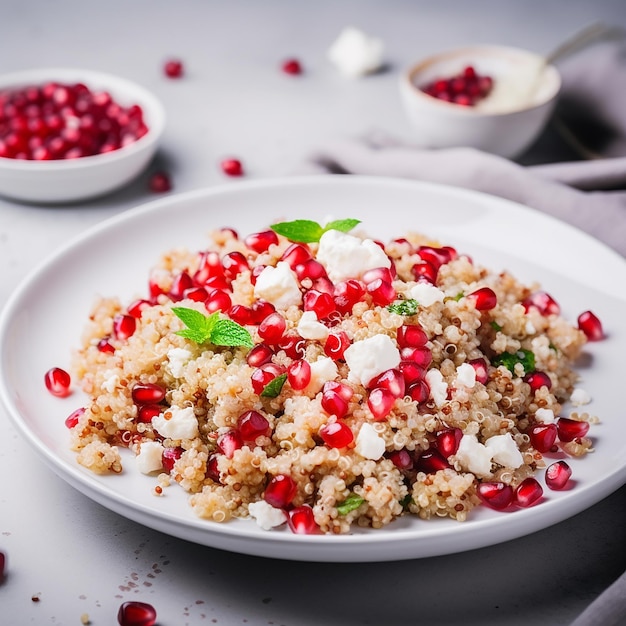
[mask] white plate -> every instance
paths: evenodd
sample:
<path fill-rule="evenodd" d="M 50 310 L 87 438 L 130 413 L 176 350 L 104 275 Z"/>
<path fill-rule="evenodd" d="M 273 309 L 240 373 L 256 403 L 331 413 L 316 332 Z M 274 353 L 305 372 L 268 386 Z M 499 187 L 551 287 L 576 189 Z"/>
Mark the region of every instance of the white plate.
<path fill-rule="evenodd" d="M 175 196 L 152 202 L 102 223 L 64 247 L 33 272 L 9 301 L 0 320 L 0 392 L 16 427 L 55 472 L 74 487 L 111 510 L 154 529 L 201 544 L 248 554 L 312 561 L 376 561 L 415 558 L 463 551 L 513 539 L 566 519 L 599 501 L 626 482 L 626 431 L 623 420 L 622 377 L 626 338 L 623 321 L 626 317 L 626 262 L 606 247 L 573 228 L 518 205 L 481 194 L 433 185 L 392 179 L 327 176 L 236 184 Z M 424 521 L 408 516 L 381 530 L 367 530 L 344 536 L 303 536 L 284 531 L 262 531 L 253 521 L 239 520 L 223 525 L 195 518 L 183 491 L 173 485 L 161 499 L 153 495 L 154 479 L 137 473 L 130 462 L 120 476 L 96 476 L 79 466 L 69 448 L 64 418 L 84 401 L 79 392 L 63 400 L 51 396 L 44 387 L 43 373 L 53 366 L 68 367 L 70 350 L 75 347 L 96 294 L 129 299 L 146 291 L 148 271 L 163 251 L 181 246 L 196 250 L 206 247 L 206 232 L 214 227 L 233 226 L 243 235 L 259 229 L 276 220 L 302 218 L 322 220 L 328 217 L 358 217 L 370 235 L 383 239 L 402 236 L 408 229 L 419 230 L 471 255 L 476 262 L 495 269 L 507 269 L 527 282 L 538 280 L 561 304 L 563 315 L 574 322 L 579 313 L 590 308 L 603 320 L 608 339 L 589 344 L 581 364 L 581 386 L 593 396 L 589 411 L 601 416 L 601 423 L 590 428 L 596 451 L 581 460 L 572 460 L 574 487 L 561 493 L 545 490 L 546 500 L 531 508 L 503 514 L 480 506 L 464 524 L 449 519 Z"/>

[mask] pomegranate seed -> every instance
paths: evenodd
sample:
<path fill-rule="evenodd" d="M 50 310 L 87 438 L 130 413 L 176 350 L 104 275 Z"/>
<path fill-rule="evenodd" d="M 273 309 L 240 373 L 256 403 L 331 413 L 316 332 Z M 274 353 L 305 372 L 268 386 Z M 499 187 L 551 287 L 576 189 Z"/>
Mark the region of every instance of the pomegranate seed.
<path fill-rule="evenodd" d="M 522 303 L 527 312 L 532 308 L 537 310 L 542 316 L 557 315 L 560 313 L 560 307 L 556 301 L 547 293 L 542 291 L 539 291 L 526 298 Z"/>
<path fill-rule="evenodd" d="M 283 338 L 286 327 L 286 322 L 284 317 L 278 312 L 274 312 L 264 319 L 258 327 L 258 333 L 261 338 L 270 345 L 279 343 L 278 342 Z"/>
<path fill-rule="evenodd" d="M 157 384 L 149 383 L 138 383 L 133 388 L 131 394 L 132 398 L 135 403 L 140 405 L 147 404 L 157 404 L 165 399 L 166 392 L 165 388 Z"/>
<path fill-rule="evenodd" d="M 188 299 L 197 302 L 205 302 L 208 298 L 208 290 L 204 287 L 192 287 L 184 291 L 182 295 L 183 299 Z"/>
<path fill-rule="evenodd" d="M 144 310 L 146 310 L 152 306 L 151 302 L 145 299 L 138 299 L 133 302 L 129 305 L 127 309 L 127 313 L 133 317 L 140 319 Z"/>
<path fill-rule="evenodd" d="M 556 424 L 540 424 L 532 427 L 528 433 L 532 446 L 539 452 L 543 453 L 551 451 L 551 450 L 555 444 L 558 432 Z"/>
<path fill-rule="evenodd" d="M 213 313 L 217 311 L 230 311 L 232 306 L 232 301 L 228 293 L 224 290 L 215 288 L 208 291 L 206 299 L 204 301 L 204 306 L 209 313 Z"/>
<path fill-rule="evenodd" d="M 240 160 L 233 158 L 228 158 L 221 161 L 220 166 L 223 172 L 227 175 L 233 177 L 241 177 L 244 173 L 242 162 Z"/>
<path fill-rule="evenodd" d="M 430 389 L 425 380 L 419 380 L 411 384 L 410 384 L 407 390 L 407 393 L 411 399 L 418 403 L 422 403 L 426 402 L 429 398 L 430 393 Z"/>
<path fill-rule="evenodd" d="M 469 361 L 468 363 L 474 368 L 476 375 L 476 381 L 484 385 L 488 382 L 489 378 L 488 367 L 487 361 L 483 358 L 477 358 Z"/>
<path fill-rule="evenodd" d="M 334 286 L 333 295 L 336 309 L 342 314 L 350 314 L 355 304 L 361 301 L 365 293 L 365 290 L 359 281 L 353 279 L 349 279 L 338 283 Z"/>
<path fill-rule="evenodd" d="M 220 472 L 218 466 L 219 458 L 219 454 L 214 453 L 209 456 L 207 460 L 206 476 L 212 480 L 217 483 L 221 483 L 221 479 Z"/>
<path fill-rule="evenodd" d="M 175 59 L 170 60 L 166 61 L 163 67 L 163 71 L 168 78 L 179 78 L 183 76 L 183 64 L 181 60 Z"/>
<path fill-rule="evenodd" d="M 271 245 L 278 245 L 278 236 L 274 231 L 270 230 L 265 231 L 257 232 L 247 236 L 244 241 L 245 245 L 252 250 L 258 253 L 262 253 L 267 251 Z"/>
<path fill-rule="evenodd" d="M 251 378 L 253 389 L 257 395 L 261 395 L 267 385 L 273 381 L 276 377 L 284 372 L 284 368 L 271 362 L 262 365 L 252 373 Z"/>
<path fill-rule="evenodd" d="M 492 88 L 493 84 L 493 79 L 486 75 L 479 75 L 471 65 L 460 72 L 448 78 L 436 78 L 419 89 L 430 96 L 446 102 L 452 102 L 458 105 L 469 106 L 473 106 L 488 95 Z"/>
<path fill-rule="evenodd" d="M 97 345 L 97 349 L 101 352 L 106 353 L 114 353 L 115 349 L 113 345 L 109 342 L 109 337 L 104 337 L 98 341 Z"/>
<path fill-rule="evenodd" d="M 281 68 L 284 73 L 291 75 L 300 75 L 302 72 L 302 67 L 300 63 L 297 59 L 288 59 L 282 62 Z"/>
<path fill-rule="evenodd" d="M 422 260 L 430 263 L 438 270 L 443 264 L 447 264 L 456 257 L 456 252 L 454 248 L 448 247 L 437 248 L 430 246 L 420 246 L 417 251 L 418 254 Z"/>
<path fill-rule="evenodd" d="M 303 304 L 304 311 L 314 311 L 319 321 L 320 320 L 326 318 L 336 310 L 334 301 L 331 295 L 312 289 L 304 293 Z"/>
<path fill-rule="evenodd" d="M 238 304 L 235 304 L 229 309 L 228 314 L 231 319 L 241 325 L 246 325 L 252 323 L 252 312 L 250 308 L 246 306 Z"/>
<path fill-rule="evenodd" d="M 63 369 L 58 367 L 54 367 L 46 372 L 44 379 L 46 387 L 51 394 L 58 397 L 66 397 L 70 395 L 71 391 L 71 377 L 69 373 Z"/>
<path fill-rule="evenodd" d="M 284 351 L 287 356 L 293 359 L 299 359 L 304 357 L 306 352 L 306 341 L 296 334 L 286 333 L 281 341 L 276 345 L 279 349 Z"/>
<path fill-rule="evenodd" d="M 313 534 L 318 532 L 319 528 L 315 521 L 312 509 L 307 505 L 302 505 L 289 511 L 288 518 L 288 525 L 294 534 Z"/>
<path fill-rule="evenodd" d="M 343 360 L 345 351 L 350 345 L 350 340 L 347 334 L 343 331 L 329 333 L 324 345 L 324 350 L 325 354 L 336 361 Z"/>
<path fill-rule="evenodd" d="M 249 266 L 246 257 L 241 252 L 235 251 L 226 254 L 222 259 L 222 265 L 224 269 L 224 275 L 231 280 L 243 272 L 249 271 Z"/>
<path fill-rule="evenodd" d="M 437 449 L 446 459 L 457 452 L 463 433 L 461 429 L 457 427 L 452 427 L 441 430 L 436 433 L 436 442 L 435 444 Z"/>
<path fill-rule="evenodd" d="M 248 353 L 246 359 L 248 364 L 253 367 L 258 367 L 270 361 L 274 353 L 268 345 L 261 343 L 254 346 Z"/>
<path fill-rule="evenodd" d="M 413 348 L 408 347 L 400 349 L 401 360 L 414 362 L 419 366 L 426 369 L 432 361 L 432 354 L 430 349 L 426 347 L 421 347 Z"/>
<path fill-rule="evenodd" d="M 163 407 L 157 404 L 147 404 L 139 407 L 138 409 L 137 418 L 139 422 L 144 423 L 151 423 L 152 419 L 164 411 Z"/>
<path fill-rule="evenodd" d="M 349 407 L 348 402 L 343 398 L 339 392 L 333 389 L 326 389 L 322 392 L 321 403 L 322 408 L 330 415 L 335 415 L 339 418 L 343 418 L 347 415 Z"/>
<path fill-rule="evenodd" d="M 528 477 L 520 483 L 515 490 L 514 497 L 515 504 L 521 507 L 529 507 L 540 499 L 543 494 L 543 489 L 537 480 L 532 477 Z"/>
<path fill-rule="evenodd" d="M 589 428 L 589 424 L 588 422 L 576 420 L 564 417 L 561 417 L 557 420 L 556 425 L 559 439 L 563 442 L 569 442 L 584 437 L 588 432 Z"/>
<path fill-rule="evenodd" d="M 374 303 L 379 306 L 386 306 L 392 303 L 396 298 L 396 290 L 390 282 L 380 279 L 377 279 L 366 285 L 366 291 L 371 296 Z"/>
<path fill-rule="evenodd" d="M 185 291 L 193 287 L 194 285 L 192 278 L 187 271 L 183 271 L 176 276 L 175 276 L 168 295 L 172 300 L 177 301 L 181 300 Z"/>
<path fill-rule="evenodd" d="M 375 388 L 382 388 L 388 390 L 394 398 L 400 398 L 405 395 L 406 385 L 404 376 L 401 370 L 396 368 L 387 370 L 376 377 L 369 383 L 370 387 Z"/>
<path fill-rule="evenodd" d="M 328 294 L 332 296 L 334 292 L 334 285 L 330 279 L 324 276 L 316 278 L 312 281 L 312 288 L 318 291 Z"/>
<path fill-rule="evenodd" d="M 323 265 L 314 259 L 310 258 L 296 265 L 294 269 L 296 275 L 300 281 L 307 279 L 314 281 L 320 281 L 320 279 L 327 279 L 327 275 L 326 270 Z M 320 290 L 326 293 L 331 293 L 332 289 Z"/>
<path fill-rule="evenodd" d="M 550 389 L 552 385 L 552 382 L 549 376 L 545 372 L 539 371 L 534 371 L 525 376 L 524 379 L 530 386 L 532 391 L 536 392 L 544 386 L 548 389 Z"/>
<path fill-rule="evenodd" d="M 471 293 L 466 297 L 474 301 L 476 310 L 480 311 L 491 310 L 497 305 L 497 297 L 494 291 L 488 287 L 482 287 Z"/>
<path fill-rule="evenodd" d="M 311 368 L 309 362 L 303 359 L 293 361 L 288 367 L 287 372 L 288 380 L 291 387 L 295 390 L 301 390 L 306 388 L 309 384 L 311 380 Z"/>
<path fill-rule="evenodd" d="M 172 471 L 177 460 L 181 458 L 183 452 L 183 448 L 179 447 L 167 447 L 163 449 L 162 458 L 162 463 L 163 467 L 168 473 Z"/>
<path fill-rule="evenodd" d="M 507 508 L 512 504 L 514 497 L 514 492 L 511 486 L 499 481 L 488 482 L 479 483 L 477 489 L 477 495 L 484 503 L 497 510 L 503 510 Z"/>
<path fill-rule="evenodd" d="M 334 391 L 340 395 L 346 402 L 350 401 L 354 395 L 354 393 L 351 387 L 341 382 L 331 381 L 326 381 L 323 386 L 322 391 Z"/>
<path fill-rule="evenodd" d="M 409 452 L 405 449 L 400 449 L 402 450 L 393 451 L 388 454 L 388 458 L 392 461 L 397 468 L 401 470 L 411 470 L 414 466 L 414 462 L 413 458 Z"/>
<path fill-rule="evenodd" d="M 428 337 L 423 329 L 417 325 L 403 325 L 398 328 L 396 335 L 398 346 L 401 348 L 408 347 L 412 348 L 425 346 L 428 341 Z"/>
<path fill-rule="evenodd" d="M 350 428 L 344 423 L 339 421 L 327 424 L 321 427 L 319 433 L 325 444 L 332 448 L 342 448 L 351 444 L 354 440 L 354 436 Z"/>
<path fill-rule="evenodd" d="M 136 318 L 130 315 L 122 314 L 117 314 L 113 319 L 113 333 L 117 340 L 125 340 L 134 334 L 136 327 Z"/>
<path fill-rule="evenodd" d="M 69 429 L 74 428 L 78 424 L 80 417 L 84 414 L 86 409 L 83 407 L 81 407 L 72 412 L 65 420 L 65 426 Z M 1 575 L 0 578 L 1 580 Z"/>
<path fill-rule="evenodd" d="M 302 264 L 311 259 L 311 253 L 305 245 L 297 243 L 292 243 L 285 251 L 282 255 L 280 260 L 287 262 L 293 271 L 297 266 Z"/>
<path fill-rule="evenodd" d="M 253 303 L 251 308 L 252 316 L 252 323 L 256 324 L 260 324 L 269 316 L 276 310 L 273 304 L 264 300 L 258 300 Z"/>
<path fill-rule="evenodd" d="M 402 374 L 405 381 L 405 386 L 407 387 L 419 380 L 422 380 L 425 373 L 425 368 L 421 367 L 416 361 L 403 360 L 398 364 L 398 369 Z"/>
<path fill-rule="evenodd" d="M 158 193 L 164 193 L 169 191 L 172 189 L 172 185 L 170 177 L 168 173 L 164 172 L 156 172 L 151 175 L 149 182 L 149 188 L 151 192 Z"/>
<path fill-rule="evenodd" d="M 117 618 L 120 626 L 154 626 L 157 618 L 157 613 L 153 606 L 147 603 L 136 601 L 131 601 L 122 603 L 119 609 Z"/>
<path fill-rule="evenodd" d="M 231 429 L 218 437 L 216 443 L 218 450 L 228 458 L 232 458 L 236 450 L 240 449 L 243 445 L 243 441 L 241 435 L 237 430 Z"/>
<path fill-rule="evenodd" d="M 211 278 L 224 276 L 224 271 L 219 254 L 216 252 L 212 251 L 210 252 L 204 252 L 200 253 L 198 261 L 198 268 L 193 275 L 194 283 L 201 286 L 206 284 L 209 280 Z"/>
<path fill-rule="evenodd" d="M 423 280 L 430 283 L 435 284 L 437 279 L 438 271 L 436 267 L 432 263 L 428 262 L 422 262 L 416 264 L 412 266 L 411 271 L 414 277 L 417 281 Z"/>
<path fill-rule="evenodd" d="M 385 281 L 389 283 L 393 282 L 394 278 L 390 269 L 385 267 L 380 267 L 378 268 L 374 268 L 366 271 L 361 277 L 363 282 L 366 285 L 379 279 Z"/>
<path fill-rule="evenodd" d="M 367 404 L 376 421 L 382 421 L 388 416 L 392 409 L 396 399 L 396 397 L 392 392 L 385 388 L 375 388 L 370 391 L 367 401 Z"/>
<path fill-rule="evenodd" d="M 255 442 L 258 437 L 263 436 L 269 437 L 271 433 L 271 427 L 269 422 L 263 415 L 258 412 L 253 410 L 249 410 L 242 414 L 238 419 L 237 425 L 242 439 L 245 442 Z"/>
<path fill-rule="evenodd" d="M 602 324 L 598 317 L 592 311 L 586 311 L 578 316 L 578 328 L 583 331 L 589 341 L 598 341 L 604 339 L 604 334 Z"/>
<path fill-rule="evenodd" d="M 545 476 L 546 485 L 553 490 L 561 490 L 565 488 L 571 476 L 572 472 L 571 467 L 564 461 L 560 460 L 552 464 L 546 469 Z"/>
<path fill-rule="evenodd" d="M 288 475 L 280 474 L 272 477 L 267 486 L 264 493 L 264 500 L 271 505 L 277 508 L 286 508 L 293 500 L 297 493 L 297 485 L 293 479 Z"/>
<path fill-rule="evenodd" d="M 417 471 L 427 473 L 434 473 L 441 470 L 446 469 L 451 467 L 446 458 L 436 449 L 428 449 L 420 455 L 416 462 L 416 467 Z"/>

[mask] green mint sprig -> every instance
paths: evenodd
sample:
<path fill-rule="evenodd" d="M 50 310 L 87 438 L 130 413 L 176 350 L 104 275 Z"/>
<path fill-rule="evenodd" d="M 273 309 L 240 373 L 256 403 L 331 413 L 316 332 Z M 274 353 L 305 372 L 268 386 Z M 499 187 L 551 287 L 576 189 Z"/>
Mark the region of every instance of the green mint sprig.
<path fill-rule="evenodd" d="M 366 500 L 359 495 L 352 493 L 340 504 L 336 506 L 337 510 L 340 515 L 346 515 L 355 510 Z"/>
<path fill-rule="evenodd" d="M 175 333 L 198 344 L 211 343 L 218 346 L 240 346 L 252 348 L 254 343 L 250 334 L 246 329 L 234 321 L 226 319 L 220 319 L 218 310 L 207 317 L 197 310 L 183 307 L 175 307 L 171 310 L 187 327 Z"/>
<path fill-rule="evenodd" d="M 314 243 L 318 242 L 323 234 L 330 230 L 336 230 L 346 233 L 358 225 L 362 221 L 351 218 L 332 221 L 323 226 L 317 222 L 310 220 L 301 219 L 287 222 L 283 222 L 272 225 L 271 229 L 278 234 L 283 236 L 293 242 L 304 243 Z"/>
<path fill-rule="evenodd" d="M 398 300 L 394 302 L 387 306 L 388 310 L 393 313 L 405 316 L 410 316 L 415 315 L 418 311 L 419 304 L 417 300 L 413 299 L 408 299 L 406 300 Z"/>

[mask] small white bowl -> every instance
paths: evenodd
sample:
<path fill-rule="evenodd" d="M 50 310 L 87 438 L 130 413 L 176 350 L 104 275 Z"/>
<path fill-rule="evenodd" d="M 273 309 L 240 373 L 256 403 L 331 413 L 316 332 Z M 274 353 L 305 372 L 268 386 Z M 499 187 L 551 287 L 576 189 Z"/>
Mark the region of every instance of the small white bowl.
<path fill-rule="evenodd" d="M 521 155 L 537 138 L 547 123 L 554 109 L 561 86 L 560 75 L 554 66 L 545 64 L 542 57 L 534 53 L 516 48 L 490 45 L 478 45 L 440 53 L 429 57 L 414 65 L 401 75 L 400 82 L 401 99 L 414 131 L 413 143 L 425 148 L 471 147 L 509 158 Z M 464 106 L 447 102 L 426 94 L 422 89 L 433 80 L 452 77 L 471 64 L 479 74 L 491 76 L 494 82 L 493 94 L 476 106 Z M 533 88 L 530 92 L 521 88 L 525 80 L 532 81 Z M 516 88 L 524 92 L 513 98 Z M 512 103 L 501 100 L 502 95 Z"/>
<path fill-rule="evenodd" d="M 125 107 L 136 104 L 142 108 L 144 121 L 148 129 L 146 134 L 134 142 L 107 153 L 70 159 L 39 161 L 0 157 L 0 194 L 19 201 L 50 204 L 79 201 L 103 195 L 124 186 L 144 170 L 154 155 L 165 126 L 165 112 L 157 98 L 141 86 L 121 77 L 83 69 L 63 68 L 44 68 L 13 73 L 0 76 L 0 90 L 23 87 L 29 85 L 41 85 L 52 81 L 62 83 L 83 83 L 92 91 L 107 91 L 118 104 Z"/>

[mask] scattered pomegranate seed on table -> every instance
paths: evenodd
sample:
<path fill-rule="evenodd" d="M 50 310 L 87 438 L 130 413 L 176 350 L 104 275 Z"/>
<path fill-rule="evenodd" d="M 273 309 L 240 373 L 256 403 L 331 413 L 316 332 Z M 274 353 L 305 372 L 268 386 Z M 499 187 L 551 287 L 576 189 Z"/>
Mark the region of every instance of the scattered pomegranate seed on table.
<path fill-rule="evenodd" d="M 175 59 L 171 59 L 166 61 L 163 67 L 164 74 L 169 78 L 181 78 L 184 73 L 184 67 L 182 61 Z"/>
<path fill-rule="evenodd" d="M 240 160 L 232 158 L 228 158 L 221 161 L 220 165 L 222 170 L 225 174 L 229 176 L 234 177 L 242 176 L 244 172 L 242 164 Z"/>
<path fill-rule="evenodd" d="M 163 193 L 171 190 L 172 187 L 171 180 L 168 174 L 164 172 L 155 172 L 150 178 L 149 183 L 149 187 L 152 192 L 159 193 Z"/>
<path fill-rule="evenodd" d="M 474 106 L 481 100 L 487 97 L 491 91 L 493 86 L 493 80 L 491 76 L 479 74 L 474 67 L 470 65 L 464 68 L 463 71 L 449 78 L 439 78 L 432 81 L 420 88 L 423 92 L 435 98 L 448 102 L 464 106 Z"/>
<path fill-rule="evenodd" d="M 584 332 L 589 341 L 598 341 L 604 339 L 604 333 L 601 321 L 599 319 L 592 311 L 585 311 L 578 316 L 578 326 L 580 330 Z"/>
<path fill-rule="evenodd" d="M 60 397 L 67 397 L 71 392 L 71 378 L 70 374 L 61 368 L 57 367 L 54 367 L 47 371 L 44 377 L 46 387 L 51 394 Z"/>
<path fill-rule="evenodd" d="M 147 603 L 136 601 L 131 601 L 122 603 L 118 612 L 118 622 L 120 626 L 152 626 L 156 623 L 157 613 L 153 606 Z"/>
<path fill-rule="evenodd" d="M 566 462 L 561 460 L 552 464 L 546 469 L 545 478 L 547 486 L 553 490 L 561 490 L 566 487 L 572 473 L 571 467 Z"/>
<path fill-rule="evenodd" d="M 281 68 L 284 73 L 291 75 L 300 75 L 303 70 L 300 62 L 297 59 L 292 58 L 285 60 L 282 64 Z"/>

